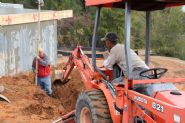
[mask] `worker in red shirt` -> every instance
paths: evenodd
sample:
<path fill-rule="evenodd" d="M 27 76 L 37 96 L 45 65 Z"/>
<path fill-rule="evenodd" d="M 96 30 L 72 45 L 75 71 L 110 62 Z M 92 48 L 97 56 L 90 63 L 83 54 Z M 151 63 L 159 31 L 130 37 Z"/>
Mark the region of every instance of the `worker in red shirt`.
<path fill-rule="evenodd" d="M 38 72 L 37 76 L 38 74 L 37 81 L 38 79 L 37 84 L 37 85 L 41 87 L 41 89 L 45 91 L 48 95 L 49 96 L 51 96 L 52 92 L 51 85 L 50 68 L 50 64 L 49 59 L 45 53 L 44 52 L 42 48 L 39 48 L 38 53 L 39 51 L 39 55 L 38 56 L 34 58 L 32 66 L 33 71 L 36 72 L 36 59 L 38 62 Z"/>

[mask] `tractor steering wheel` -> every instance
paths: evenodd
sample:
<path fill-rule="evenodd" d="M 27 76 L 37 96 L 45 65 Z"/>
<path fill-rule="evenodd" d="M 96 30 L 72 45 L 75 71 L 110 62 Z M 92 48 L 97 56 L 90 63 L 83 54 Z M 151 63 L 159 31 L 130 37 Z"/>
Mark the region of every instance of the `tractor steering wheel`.
<path fill-rule="evenodd" d="M 153 69 L 148 69 L 141 72 L 140 71 L 140 75 L 141 77 L 145 77 L 151 79 L 157 79 L 161 77 L 162 75 L 168 71 L 168 69 L 164 68 L 151 68 Z"/>

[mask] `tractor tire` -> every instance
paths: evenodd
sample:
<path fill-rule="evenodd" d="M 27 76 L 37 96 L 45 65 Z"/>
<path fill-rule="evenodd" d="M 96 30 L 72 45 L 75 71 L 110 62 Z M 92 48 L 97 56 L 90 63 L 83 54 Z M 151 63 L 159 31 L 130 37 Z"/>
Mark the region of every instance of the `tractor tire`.
<path fill-rule="evenodd" d="M 76 123 L 113 123 L 113 122 L 110 115 L 109 109 L 106 98 L 102 92 L 102 91 L 96 89 L 94 90 L 93 90 L 81 93 L 79 97 L 78 98 L 76 105 Z"/>

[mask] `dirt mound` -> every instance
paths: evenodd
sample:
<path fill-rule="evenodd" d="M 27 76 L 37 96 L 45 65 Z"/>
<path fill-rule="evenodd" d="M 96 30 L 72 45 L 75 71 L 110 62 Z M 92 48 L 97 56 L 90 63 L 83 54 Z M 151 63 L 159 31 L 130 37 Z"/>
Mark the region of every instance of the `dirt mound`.
<path fill-rule="evenodd" d="M 80 74 L 78 73 L 77 69 L 74 69 L 71 75 L 71 80 L 67 83 L 64 85 L 58 84 L 54 84 L 53 87 L 53 97 L 60 100 L 62 105 L 64 106 L 65 111 L 69 112 L 70 111 L 75 109 L 76 100 L 77 100 L 79 94 L 84 90 L 85 90 L 84 84 L 82 83 Z"/>
<path fill-rule="evenodd" d="M 49 119 L 53 117 L 54 117 L 54 110 L 53 108 L 55 107 L 51 107 L 50 104 L 51 103 L 53 103 L 49 101 L 47 95 L 43 92 L 38 91 L 35 93 L 34 94 L 32 98 L 33 100 L 37 100 L 37 103 L 30 104 L 29 106 L 23 109 L 24 114 L 32 116 L 31 115 L 33 114 L 40 115 L 44 114 L 48 116 L 45 116 Z"/>
<path fill-rule="evenodd" d="M 30 105 L 24 109 L 24 113 L 27 115 L 33 115 L 31 114 L 41 115 L 42 113 L 42 109 L 43 111 L 42 106 L 41 104 L 32 104 Z"/>
<path fill-rule="evenodd" d="M 84 87 L 82 81 L 81 83 L 81 78 L 76 69 L 74 69 L 71 76 L 71 80 L 66 84 L 64 85 L 58 84 L 53 85 L 53 97 L 48 97 L 45 92 L 35 85 L 34 80 L 34 74 L 30 72 L 26 73 L 22 73 L 14 76 L 9 76 L 0 78 L 0 85 L 2 85 L 9 89 L 10 90 L 5 90 L 2 94 L 6 96 L 11 102 L 9 105 L 7 102 L 0 101 L 0 105 L 1 113 L 0 123 L 5 123 L 9 122 L 14 121 L 14 123 L 25 123 L 23 122 L 30 123 L 36 122 L 43 123 L 47 123 L 51 122 L 55 119 L 68 112 L 75 109 L 75 106 L 76 100 L 80 92 L 84 90 Z M 63 66 L 63 64 L 61 64 L 57 67 L 59 67 Z"/>
<path fill-rule="evenodd" d="M 44 93 L 37 92 L 33 95 L 33 99 L 36 100 L 41 101 L 41 103 L 44 99 L 45 96 L 46 98 L 46 94 Z"/>
<path fill-rule="evenodd" d="M 47 119 L 50 119 L 54 117 L 54 109 L 50 106 L 45 106 L 39 103 L 33 103 L 35 104 L 31 104 L 27 107 L 23 109 L 24 116 L 25 115 L 31 116 L 35 114 L 36 115 L 43 115 L 41 114 L 45 115 L 46 120 Z"/>

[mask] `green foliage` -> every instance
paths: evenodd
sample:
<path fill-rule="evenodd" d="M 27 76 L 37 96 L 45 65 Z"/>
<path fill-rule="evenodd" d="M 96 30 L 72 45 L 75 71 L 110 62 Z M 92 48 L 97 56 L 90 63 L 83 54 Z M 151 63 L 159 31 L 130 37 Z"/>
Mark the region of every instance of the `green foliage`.
<path fill-rule="evenodd" d="M 118 10 L 105 8 L 103 10 L 102 8 L 101 17 L 99 30 L 99 34 L 102 38 L 107 32 L 115 32 L 117 33 L 119 38 L 119 42 L 122 42 L 123 44 L 124 38 L 124 11 L 121 9 Z"/>
<path fill-rule="evenodd" d="M 185 47 L 184 49 L 185 43 L 185 13 L 181 12 L 180 8 L 179 7 L 168 9 L 152 12 L 151 16 L 152 18 L 152 31 L 151 29 L 152 48 L 157 54 L 162 55 L 181 58 L 181 59 L 185 59 Z M 79 44 L 85 46 L 91 46 L 91 43 L 94 23 L 95 13 L 95 8 L 88 8 L 84 9 L 83 0 L 45 0 L 45 5 L 41 9 L 57 10 L 61 10 L 72 9 L 74 13 L 74 17 L 70 19 L 65 19 L 58 22 L 59 42 L 62 45 L 75 46 Z M 97 40 L 104 36 L 108 32 L 115 32 L 118 34 L 120 43 L 124 43 L 125 38 L 124 37 L 124 9 L 113 9 L 103 8 L 101 12 L 101 17 Z M 132 11 L 131 43 L 131 47 L 136 49 L 145 47 L 146 33 L 146 29 L 145 12 L 140 12 Z M 37 8 L 37 5 L 35 3 L 36 0 L 0 0 L 2 2 L 19 3 L 23 3 L 26 8 Z M 104 45 L 98 41 L 98 48 Z"/>
<path fill-rule="evenodd" d="M 180 8 L 174 8 L 172 9 L 168 9 L 161 11 L 160 11 L 153 13 L 152 26 L 152 46 L 156 53 L 160 55 L 170 56 L 173 57 L 177 57 L 183 59 L 185 59 L 185 47 L 184 49 L 185 43 L 185 25 L 184 27 L 185 14 L 182 12 L 181 12 Z"/>

